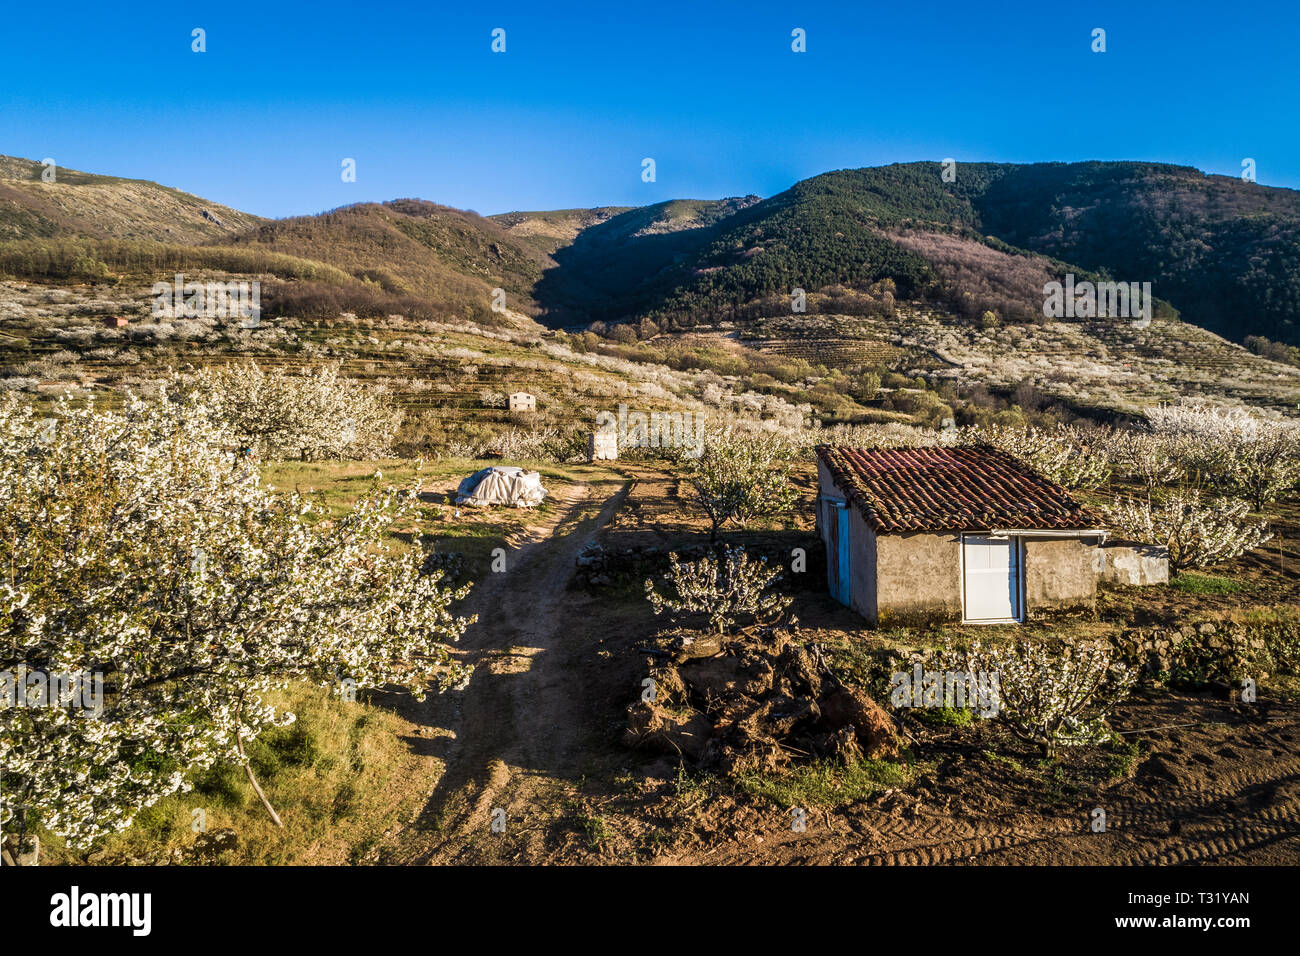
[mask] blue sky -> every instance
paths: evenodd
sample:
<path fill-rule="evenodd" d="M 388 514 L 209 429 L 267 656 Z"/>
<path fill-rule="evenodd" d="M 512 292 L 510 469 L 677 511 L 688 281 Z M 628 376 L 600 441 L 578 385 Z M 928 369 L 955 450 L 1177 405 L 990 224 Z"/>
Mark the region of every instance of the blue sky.
<path fill-rule="evenodd" d="M 10 5 L 0 25 L 0 152 L 91 171 L 154 180 L 265 216 L 311 213 L 349 203 L 414 196 L 490 214 L 509 210 L 643 204 L 673 198 L 777 193 L 802 178 L 832 169 L 923 159 L 1010 161 L 1139 159 L 1192 165 L 1216 173 L 1239 176 L 1243 157 L 1255 158 L 1259 183 L 1300 188 L 1300 130 L 1296 108 L 1300 4 L 1003 2 L 974 5 L 931 3 L 478 3 L 85 3 Z M 191 30 L 206 30 L 207 53 L 191 53 Z M 491 30 L 506 29 L 506 53 L 491 53 Z M 356 159 L 357 182 L 340 181 L 342 159 Z M 807 53 L 791 52 L 791 30 L 806 30 Z M 642 158 L 656 160 L 657 182 L 641 181 Z M 1091 52 L 1091 32 L 1106 29 L 1106 53 Z"/>

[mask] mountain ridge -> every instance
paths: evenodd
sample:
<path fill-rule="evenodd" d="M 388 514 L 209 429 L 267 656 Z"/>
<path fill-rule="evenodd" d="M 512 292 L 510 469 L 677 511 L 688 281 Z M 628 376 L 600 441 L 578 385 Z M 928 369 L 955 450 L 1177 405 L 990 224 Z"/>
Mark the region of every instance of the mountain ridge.
<path fill-rule="evenodd" d="M 788 311 L 791 292 L 845 289 L 929 301 L 971 321 L 1030 323 L 1041 317 L 1044 281 L 1072 272 L 1081 278 L 1151 282 L 1162 309 L 1240 343 L 1251 334 L 1300 345 L 1300 192 L 1205 173 L 1192 167 L 1141 161 L 962 163 L 950 168 L 928 161 L 829 171 L 797 182 L 776 196 L 693 200 L 675 199 L 644 206 L 513 212 L 484 216 L 416 198 L 353 204 L 310 216 L 267 220 L 146 181 L 59 170 L 56 183 L 40 182 L 41 163 L 0 156 L 0 240 L 88 237 L 243 247 L 319 261 L 394 295 L 422 297 L 453 312 L 481 314 L 494 289 L 504 289 L 511 307 L 554 326 L 653 321 L 659 328 L 684 328 L 721 319 L 746 320 Z"/>
<path fill-rule="evenodd" d="M 52 183 L 41 178 L 47 167 L 40 162 L 0 154 L 0 240 L 73 237 L 195 243 L 217 240 L 268 220 L 174 188 L 149 181 L 89 173 L 57 166 L 51 169 Z"/>

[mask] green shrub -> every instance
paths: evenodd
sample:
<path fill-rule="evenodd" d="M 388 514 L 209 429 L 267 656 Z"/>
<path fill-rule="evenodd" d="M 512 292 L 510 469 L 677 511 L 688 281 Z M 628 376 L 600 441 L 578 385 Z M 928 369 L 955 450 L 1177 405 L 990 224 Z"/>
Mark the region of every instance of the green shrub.
<path fill-rule="evenodd" d="M 1246 585 L 1227 578 L 1215 576 L 1185 572 L 1174 577 L 1170 582 L 1170 586 L 1180 591 L 1196 594 L 1229 594 L 1238 593 L 1248 590 Z"/>

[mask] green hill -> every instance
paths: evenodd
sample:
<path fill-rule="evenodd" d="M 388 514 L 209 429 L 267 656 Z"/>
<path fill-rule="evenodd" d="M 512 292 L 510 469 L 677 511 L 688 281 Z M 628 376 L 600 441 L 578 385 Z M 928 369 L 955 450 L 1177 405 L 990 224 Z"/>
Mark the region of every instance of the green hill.
<path fill-rule="evenodd" d="M 1193 168 L 1143 163 L 1081 163 L 1002 167 L 976 201 L 983 229 L 1008 242 L 1123 279 L 1151 279 L 1159 296 L 1174 302 L 1183 318 L 1237 341 L 1252 333 L 1300 345 L 1300 192 L 1263 186 L 1228 177 L 1206 175 Z"/>
<path fill-rule="evenodd" d="M 359 204 L 312 216 L 294 217 L 265 223 L 231 239 L 232 244 L 321 261 L 381 287 L 385 292 L 422 297 L 457 313 L 468 309 L 477 314 L 489 311 L 494 287 L 506 290 L 508 307 L 525 312 L 532 309 L 531 291 L 552 260 L 537 248 L 512 236 L 504 227 L 477 214 L 419 200 L 404 199 L 380 204 Z"/>

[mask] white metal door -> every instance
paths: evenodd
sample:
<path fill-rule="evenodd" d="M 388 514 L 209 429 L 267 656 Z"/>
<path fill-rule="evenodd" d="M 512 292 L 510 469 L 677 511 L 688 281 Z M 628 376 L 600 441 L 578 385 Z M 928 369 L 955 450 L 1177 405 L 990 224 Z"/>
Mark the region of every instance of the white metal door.
<path fill-rule="evenodd" d="M 965 615 L 967 621 L 1011 621 L 1020 619 L 1020 567 L 1018 541 L 1013 538 L 997 538 L 966 536 L 963 540 Z"/>

